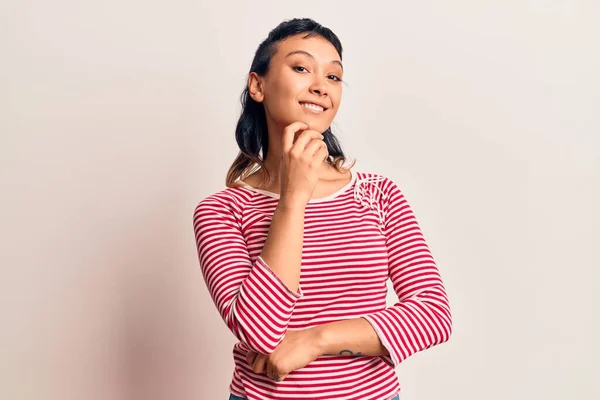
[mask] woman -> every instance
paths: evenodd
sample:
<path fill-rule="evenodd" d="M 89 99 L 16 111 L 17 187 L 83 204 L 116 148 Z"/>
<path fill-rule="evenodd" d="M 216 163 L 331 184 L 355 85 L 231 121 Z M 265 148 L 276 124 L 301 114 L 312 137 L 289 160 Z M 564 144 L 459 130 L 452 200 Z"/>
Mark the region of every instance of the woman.
<path fill-rule="evenodd" d="M 194 211 L 194 228 L 202 274 L 217 309 L 239 341 L 233 348 L 235 367 L 230 387 L 231 399 L 344 399 L 367 400 L 398 399 L 400 388 L 394 367 L 412 354 L 449 340 L 452 325 L 450 308 L 441 277 L 411 209 L 395 182 L 379 174 L 353 171 L 340 165 L 347 160 L 329 127 L 340 106 L 342 91 L 342 46 L 334 32 L 309 19 L 295 19 L 279 24 L 257 50 L 242 98 L 243 109 L 235 134 L 241 151 L 228 173 L 227 188 L 203 199 Z M 399 302 L 386 309 L 386 280 L 390 277 Z M 249 175 L 249 169 L 257 164 L 261 168 Z"/>

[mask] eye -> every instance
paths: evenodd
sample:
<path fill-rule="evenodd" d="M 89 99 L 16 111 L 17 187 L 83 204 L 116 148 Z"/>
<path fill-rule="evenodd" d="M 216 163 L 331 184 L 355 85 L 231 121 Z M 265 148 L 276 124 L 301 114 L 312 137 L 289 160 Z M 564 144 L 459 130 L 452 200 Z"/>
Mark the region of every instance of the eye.
<path fill-rule="evenodd" d="M 342 79 L 334 75 L 330 75 L 327 77 L 332 78 L 333 78 L 334 82 L 335 81 L 341 82 L 342 80 Z"/>
<path fill-rule="evenodd" d="M 305 71 L 306 71 L 306 68 L 301 66 L 296 66 L 292 67 L 297 71 L 299 72 L 303 72 L 304 71 L 299 71 L 297 70 L 301 69 Z"/>

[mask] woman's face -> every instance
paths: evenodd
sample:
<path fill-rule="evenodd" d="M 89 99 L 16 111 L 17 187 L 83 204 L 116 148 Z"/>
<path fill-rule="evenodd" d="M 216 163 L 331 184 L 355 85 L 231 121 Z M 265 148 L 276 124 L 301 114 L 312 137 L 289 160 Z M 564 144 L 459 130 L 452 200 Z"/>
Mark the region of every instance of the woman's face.
<path fill-rule="evenodd" d="M 290 124 L 297 121 L 305 122 L 312 129 L 322 133 L 330 126 L 339 108 L 342 92 L 342 80 L 343 70 L 340 58 L 335 48 L 331 43 L 319 36 L 315 36 L 304 39 L 305 34 L 299 34 L 278 43 L 276 54 L 272 57 L 269 70 L 265 77 L 260 77 L 254 73 L 250 73 L 249 86 L 251 95 L 257 102 L 263 102 L 270 128 L 281 129 Z"/>

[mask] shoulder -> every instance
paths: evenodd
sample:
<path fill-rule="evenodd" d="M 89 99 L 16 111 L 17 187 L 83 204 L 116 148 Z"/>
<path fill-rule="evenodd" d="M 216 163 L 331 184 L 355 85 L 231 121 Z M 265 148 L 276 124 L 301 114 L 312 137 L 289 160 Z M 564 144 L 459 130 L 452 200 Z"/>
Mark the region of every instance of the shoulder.
<path fill-rule="evenodd" d="M 388 197 L 396 193 L 400 192 L 399 186 L 396 180 L 388 176 L 381 173 L 374 172 L 360 171 L 352 171 L 356 176 L 356 183 L 359 185 L 363 185 L 366 183 L 374 185 L 384 193 L 384 197 Z"/>
<path fill-rule="evenodd" d="M 194 208 L 194 216 L 196 219 L 199 215 L 206 214 L 230 214 L 236 216 L 240 214 L 248 202 L 251 200 L 253 193 L 241 187 L 235 186 L 237 187 L 228 187 L 213 193 L 201 199 Z"/>

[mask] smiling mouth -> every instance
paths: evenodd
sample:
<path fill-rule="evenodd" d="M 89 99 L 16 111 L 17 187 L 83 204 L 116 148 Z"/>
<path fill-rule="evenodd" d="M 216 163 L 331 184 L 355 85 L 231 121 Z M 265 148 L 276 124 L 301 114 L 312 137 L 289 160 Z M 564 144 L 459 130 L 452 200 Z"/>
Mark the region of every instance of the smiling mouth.
<path fill-rule="evenodd" d="M 321 106 L 317 105 L 313 103 L 303 102 L 299 103 L 306 109 L 313 112 L 318 113 L 320 113 L 325 111 L 328 109 Z"/>

